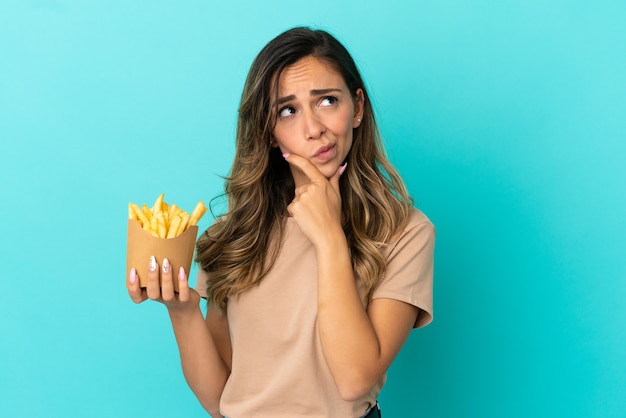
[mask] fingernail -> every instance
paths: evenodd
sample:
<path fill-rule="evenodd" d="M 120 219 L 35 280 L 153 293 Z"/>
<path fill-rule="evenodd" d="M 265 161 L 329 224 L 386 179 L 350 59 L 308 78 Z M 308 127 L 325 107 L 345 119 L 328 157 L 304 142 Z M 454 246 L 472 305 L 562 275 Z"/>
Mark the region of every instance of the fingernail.
<path fill-rule="evenodd" d="M 163 259 L 162 269 L 163 273 L 169 273 L 170 269 L 170 264 L 168 259 L 166 258 Z"/>
<path fill-rule="evenodd" d="M 290 153 L 286 153 L 282 154 L 285 159 L 289 157 L 290 155 Z"/>
<path fill-rule="evenodd" d="M 185 269 L 181 266 L 179 270 L 179 274 L 178 276 L 180 281 L 182 281 L 186 280 L 186 276 Z"/>
<path fill-rule="evenodd" d="M 347 162 L 345 162 L 339 169 L 339 175 L 341 176 L 344 172 L 347 167 Z"/>
<path fill-rule="evenodd" d="M 137 281 L 137 277 L 136 270 L 135 268 L 131 268 L 130 273 L 130 278 L 129 276 L 130 283 L 135 283 Z"/>
<path fill-rule="evenodd" d="M 154 256 L 151 256 L 149 261 L 149 265 L 148 267 L 149 271 L 153 272 L 154 271 L 157 269 L 157 265 L 156 260 Z"/>

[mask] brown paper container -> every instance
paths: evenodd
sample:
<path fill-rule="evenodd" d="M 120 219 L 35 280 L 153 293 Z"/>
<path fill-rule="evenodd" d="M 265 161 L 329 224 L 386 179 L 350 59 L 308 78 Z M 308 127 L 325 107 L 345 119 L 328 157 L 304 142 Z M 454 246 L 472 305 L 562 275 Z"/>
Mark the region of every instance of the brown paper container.
<path fill-rule="evenodd" d="M 181 266 L 183 266 L 187 275 L 189 274 L 195 246 L 198 228 L 197 226 L 191 226 L 181 235 L 177 237 L 168 239 L 156 238 L 144 230 L 136 220 L 128 219 L 127 253 L 126 274 L 126 287 L 129 287 L 129 279 L 130 269 L 134 267 L 136 269 L 141 287 L 147 287 L 148 261 L 153 254 L 161 268 L 163 258 L 167 257 L 172 268 L 172 274 L 175 291 L 178 291 L 178 273 Z"/>

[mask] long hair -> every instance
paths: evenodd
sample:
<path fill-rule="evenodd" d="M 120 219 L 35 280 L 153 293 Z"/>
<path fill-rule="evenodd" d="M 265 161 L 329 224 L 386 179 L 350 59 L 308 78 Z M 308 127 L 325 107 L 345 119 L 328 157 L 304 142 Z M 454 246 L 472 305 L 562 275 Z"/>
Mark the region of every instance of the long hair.
<path fill-rule="evenodd" d="M 369 298 L 385 271 L 386 262 L 383 253 L 384 245 L 406 224 L 413 204 L 400 177 L 387 159 L 364 83 L 352 58 L 344 46 L 326 31 L 303 28 L 295 28 L 282 33 L 267 44 L 254 60 L 246 80 L 240 103 L 236 139 L 236 151 L 230 174 L 225 180 L 225 194 L 228 200 L 228 211 L 201 236 L 197 243 L 196 261 L 208 274 L 206 299 L 223 312 L 228 299 L 259 283 L 272 267 L 279 253 L 288 206 L 294 197 L 295 184 L 288 165 L 277 147 L 270 147 L 277 111 L 272 107 L 278 93 L 278 81 L 283 70 L 303 58 L 310 56 L 326 61 L 341 74 L 353 97 L 357 101 L 357 90 L 362 89 L 365 99 L 362 123 L 353 132 L 353 143 L 347 157 L 347 169 L 340 179 L 340 188 L 342 199 L 342 224 L 350 249 L 355 277 L 363 282 Z"/>

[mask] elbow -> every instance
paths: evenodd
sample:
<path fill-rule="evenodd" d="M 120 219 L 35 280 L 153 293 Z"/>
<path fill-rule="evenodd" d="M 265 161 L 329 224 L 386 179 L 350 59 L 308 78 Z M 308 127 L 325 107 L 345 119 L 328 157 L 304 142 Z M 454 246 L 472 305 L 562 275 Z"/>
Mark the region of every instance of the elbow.
<path fill-rule="evenodd" d="M 351 402 L 358 400 L 366 396 L 371 390 L 375 386 L 375 381 L 362 377 L 348 380 L 343 382 L 337 383 L 338 392 L 340 396 L 344 401 Z"/>
<path fill-rule="evenodd" d="M 209 392 L 200 393 L 193 391 L 202 407 L 211 417 L 216 418 L 224 418 L 220 411 L 220 402 L 221 394 L 212 394 Z"/>
<path fill-rule="evenodd" d="M 200 400 L 200 402 L 203 408 L 211 417 L 216 418 L 220 418 L 224 416 L 220 414 L 219 401 L 218 402 L 210 401 L 204 401 Z"/>

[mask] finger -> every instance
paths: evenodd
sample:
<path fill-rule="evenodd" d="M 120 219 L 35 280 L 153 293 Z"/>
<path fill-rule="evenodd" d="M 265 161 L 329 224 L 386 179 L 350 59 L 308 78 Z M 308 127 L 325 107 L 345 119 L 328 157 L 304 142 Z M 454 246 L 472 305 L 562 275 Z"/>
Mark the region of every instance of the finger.
<path fill-rule="evenodd" d="M 178 273 L 179 300 L 182 302 L 187 302 L 190 298 L 190 290 L 188 286 L 188 282 L 186 273 L 184 267 L 181 266 Z"/>
<path fill-rule="evenodd" d="M 149 262 L 148 266 L 147 281 L 147 295 L 149 299 L 155 300 L 159 300 L 161 296 L 159 280 L 159 272 L 158 265 L 154 256 L 151 256 Z"/>
<path fill-rule="evenodd" d="M 302 194 L 308 189 L 309 185 L 308 183 L 307 185 L 296 187 L 294 193 L 294 200 Z"/>
<path fill-rule="evenodd" d="M 311 162 L 304 158 L 298 155 L 294 154 L 283 154 L 283 156 L 289 164 L 295 167 L 305 174 L 311 182 L 322 182 L 326 180 L 324 176 Z"/>
<path fill-rule="evenodd" d="M 174 292 L 172 268 L 170 263 L 168 259 L 164 258 L 162 263 L 161 282 L 161 296 L 164 301 L 172 301 L 175 297 Z"/>
<path fill-rule="evenodd" d="M 131 268 L 129 275 L 128 293 L 131 299 L 135 303 L 140 303 L 146 300 L 147 298 L 146 294 L 142 290 L 140 287 L 139 277 L 138 276 L 135 268 Z"/>

